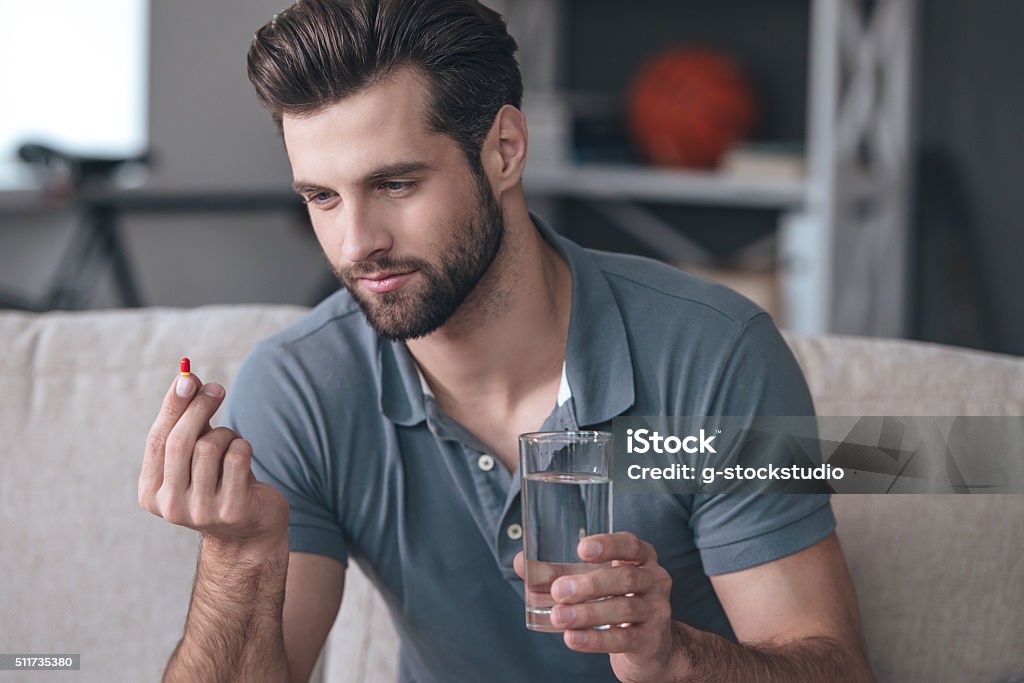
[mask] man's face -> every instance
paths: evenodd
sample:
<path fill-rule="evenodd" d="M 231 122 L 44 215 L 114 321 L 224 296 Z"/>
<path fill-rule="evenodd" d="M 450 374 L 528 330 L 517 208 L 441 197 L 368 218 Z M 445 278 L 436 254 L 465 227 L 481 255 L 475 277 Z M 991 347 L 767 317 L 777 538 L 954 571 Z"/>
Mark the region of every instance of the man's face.
<path fill-rule="evenodd" d="M 405 69 L 389 80 L 351 96 L 311 117 L 283 117 L 283 131 L 297 191 L 306 199 L 314 229 L 333 271 L 359 304 L 371 325 L 382 337 L 405 340 L 427 335 L 445 323 L 473 290 L 492 263 L 501 244 L 504 228 L 502 210 L 485 179 L 476 177 L 454 139 L 426 131 L 428 96 L 422 79 Z"/>

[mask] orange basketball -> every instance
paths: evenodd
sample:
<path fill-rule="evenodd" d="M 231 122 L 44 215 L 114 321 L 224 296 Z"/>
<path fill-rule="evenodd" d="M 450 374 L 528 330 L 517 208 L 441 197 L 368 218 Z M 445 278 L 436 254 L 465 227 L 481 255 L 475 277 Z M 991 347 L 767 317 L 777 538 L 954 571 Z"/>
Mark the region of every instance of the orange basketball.
<path fill-rule="evenodd" d="M 638 72 L 628 92 L 628 121 L 634 141 L 640 152 L 652 163 L 660 165 L 705 168 L 715 168 L 729 148 L 751 131 L 755 117 L 755 100 L 752 88 L 738 66 L 724 54 L 708 49 L 674 48 L 654 58 Z"/>

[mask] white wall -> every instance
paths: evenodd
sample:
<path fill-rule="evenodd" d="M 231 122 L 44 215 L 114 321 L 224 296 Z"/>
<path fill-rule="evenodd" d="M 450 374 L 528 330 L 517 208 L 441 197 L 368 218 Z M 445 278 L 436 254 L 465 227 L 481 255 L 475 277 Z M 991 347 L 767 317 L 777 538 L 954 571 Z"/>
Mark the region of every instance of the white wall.
<path fill-rule="evenodd" d="M 284 0 L 173 0 L 156 0 L 151 7 L 150 118 L 151 141 L 160 158 L 153 184 L 160 188 L 287 188 L 290 178 L 285 154 L 268 115 L 259 107 L 245 73 L 245 56 L 255 31 L 279 10 Z"/>

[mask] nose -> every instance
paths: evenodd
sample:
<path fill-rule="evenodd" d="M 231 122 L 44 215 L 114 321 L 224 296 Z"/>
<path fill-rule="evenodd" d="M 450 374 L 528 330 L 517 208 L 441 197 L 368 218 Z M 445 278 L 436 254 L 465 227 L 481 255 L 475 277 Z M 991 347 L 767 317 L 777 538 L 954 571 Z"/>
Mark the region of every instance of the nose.
<path fill-rule="evenodd" d="M 382 221 L 369 212 L 365 203 L 357 202 L 349 202 L 340 215 L 342 240 L 341 255 L 347 261 L 352 263 L 375 259 L 390 250 L 392 245 L 392 237 Z"/>

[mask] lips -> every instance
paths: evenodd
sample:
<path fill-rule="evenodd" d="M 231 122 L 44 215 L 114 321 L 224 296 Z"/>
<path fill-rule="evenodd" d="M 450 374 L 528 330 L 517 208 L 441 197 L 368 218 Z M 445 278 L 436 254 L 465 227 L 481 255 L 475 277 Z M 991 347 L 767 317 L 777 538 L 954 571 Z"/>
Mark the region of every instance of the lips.
<path fill-rule="evenodd" d="M 397 273 L 360 277 L 359 282 L 366 288 L 375 293 L 382 293 L 396 290 L 405 284 L 417 271 L 410 271 L 405 273 Z"/>

